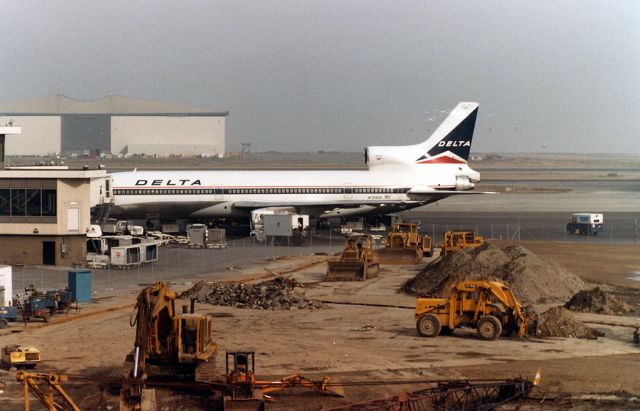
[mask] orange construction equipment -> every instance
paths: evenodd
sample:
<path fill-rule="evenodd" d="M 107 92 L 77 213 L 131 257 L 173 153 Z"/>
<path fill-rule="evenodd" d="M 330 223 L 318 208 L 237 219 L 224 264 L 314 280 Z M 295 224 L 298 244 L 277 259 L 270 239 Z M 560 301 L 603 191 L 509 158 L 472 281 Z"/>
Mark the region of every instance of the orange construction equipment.
<path fill-rule="evenodd" d="M 255 353 L 251 351 L 244 352 L 226 352 L 226 359 L 227 384 L 229 388 L 223 397 L 223 407 L 225 411 L 231 410 L 254 411 L 264 411 L 266 399 L 271 398 L 266 394 L 293 387 L 305 387 L 323 394 L 344 397 L 343 387 L 329 377 L 325 377 L 320 381 L 313 381 L 297 374 L 292 375 L 273 381 L 261 381 L 256 379 L 255 372 Z"/>
<path fill-rule="evenodd" d="M 420 262 L 425 255 L 430 257 L 433 253 L 433 246 L 431 237 L 427 236 L 420 236 L 418 232 L 418 225 L 409 223 L 397 223 L 392 225 L 392 229 L 388 234 L 385 243 L 385 248 L 376 250 L 379 260 L 381 264 L 416 264 Z"/>
<path fill-rule="evenodd" d="M 441 256 L 445 256 L 448 254 L 464 249 L 473 249 L 485 243 L 485 241 L 482 236 L 477 236 L 475 231 L 471 230 L 465 231 L 448 231 L 443 234 L 443 242 L 438 245 L 441 250 Z"/>
<path fill-rule="evenodd" d="M 140 402 L 147 378 L 160 377 L 174 379 L 191 379 L 204 380 L 208 374 L 213 374 L 215 363 L 214 357 L 217 348 L 212 339 L 212 320 L 208 315 L 194 313 L 195 300 L 191 300 L 191 311 L 185 304 L 182 313 L 177 313 L 175 307 L 176 293 L 170 289 L 167 283 L 159 282 L 151 286 L 144 288 L 138 296 L 135 308 L 137 310 L 135 318 L 130 319 L 130 325 L 136 327 L 134 350 L 127 357 L 127 361 L 133 365 L 127 376 L 137 382 L 121 390 L 121 405 L 130 407 Z"/>
<path fill-rule="evenodd" d="M 16 374 L 17 381 L 23 383 L 24 387 L 24 392 L 25 410 L 29 411 L 30 407 L 29 391 L 38 398 L 38 399 L 45 408 L 51 410 L 65 410 L 80 411 L 80 409 L 59 384 L 69 380 L 65 375 L 59 375 L 53 372 L 48 373 L 31 373 L 20 371 Z M 56 398 L 55 394 L 59 394 L 60 400 Z"/>
<path fill-rule="evenodd" d="M 329 258 L 327 262 L 327 270 L 326 281 L 360 281 L 377 276 L 379 269 L 378 258 L 373 249 L 373 239 L 371 235 L 360 234 L 348 236 L 345 241 L 345 246 L 342 255 L 336 258 Z"/>
<path fill-rule="evenodd" d="M 476 280 L 477 281 L 462 281 L 453 286 L 447 298 L 429 298 L 419 297 L 416 301 L 416 308 L 414 316 L 418 333 L 426 337 L 434 337 L 440 334 L 451 334 L 455 328 L 466 327 L 475 328 L 479 337 L 488 340 L 493 340 L 502 335 L 507 335 L 517 331 L 519 336 L 523 336 L 527 333 L 528 318 L 512 291 L 506 284 L 501 282 Z"/>

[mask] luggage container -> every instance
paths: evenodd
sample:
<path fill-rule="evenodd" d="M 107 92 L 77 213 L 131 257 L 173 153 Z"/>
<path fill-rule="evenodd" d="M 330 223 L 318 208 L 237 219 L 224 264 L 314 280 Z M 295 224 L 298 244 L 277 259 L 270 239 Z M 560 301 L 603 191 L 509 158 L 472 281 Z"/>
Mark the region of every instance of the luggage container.
<path fill-rule="evenodd" d="M 213 248 L 224 248 L 227 246 L 226 239 L 226 231 L 223 229 L 207 229 L 207 246 Z"/>
<path fill-rule="evenodd" d="M 139 265 L 141 262 L 141 250 L 140 245 L 131 245 L 129 246 L 114 247 L 110 249 L 111 265 L 116 266 L 127 267 L 125 266 Z"/>

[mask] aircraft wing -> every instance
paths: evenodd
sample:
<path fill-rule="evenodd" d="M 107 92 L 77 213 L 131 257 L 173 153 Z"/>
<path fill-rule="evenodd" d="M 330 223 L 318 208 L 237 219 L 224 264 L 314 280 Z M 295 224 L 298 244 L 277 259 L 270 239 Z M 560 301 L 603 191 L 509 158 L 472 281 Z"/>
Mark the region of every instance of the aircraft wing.
<path fill-rule="evenodd" d="M 233 202 L 232 207 L 245 210 L 251 210 L 264 208 L 281 207 L 312 208 L 323 208 L 327 209 L 338 208 L 357 208 L 363 205 L 369 205 L 373 206 L 377 205 L 384 204 L 385 200 L 354 200 L 353 202 L 345 201 L 338 202 L 298 201 L 275 202 L 255 201 L 243 201 Z"/>
<path fill-rule="evenodd" d="M 444 198 L 455 195 L 467 195 L 490 194 L 499 194 L 496 192 L 466 191 L 448 190 L 438 190 L 430 188 L 415 188 L 408 191 L 407 195 L 411 200 L 430 203 L 436 201 L 438 201 Z"/>

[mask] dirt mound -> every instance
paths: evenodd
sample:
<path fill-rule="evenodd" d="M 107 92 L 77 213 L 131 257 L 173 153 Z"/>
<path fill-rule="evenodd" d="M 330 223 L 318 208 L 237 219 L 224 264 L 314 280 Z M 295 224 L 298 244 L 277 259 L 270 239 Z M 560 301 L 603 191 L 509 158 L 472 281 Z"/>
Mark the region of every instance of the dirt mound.
<path fill-rule="evenodd" d="M 621 315 L 633 311 L 633 307 L 621 301 L 614 297 L 605 290 L 598 287 L 591 290 L 583 290 L 574 295 L 564 306 L 572 311 L 598 313 L 610 315 Z"/>
<path fill-rule="evenodd" d="M 200 281 L 191 288 L 181 294 L 179 298 L 188 299 L 195 298 L 198 302 L 231 307 L 257 309 L 288 310 L 293 309 L 314 309 L 323 307 L 323 304 L 306 298 L 303 285 L 295 280 L 283 278 L 277 278 L 273 280 L 252 284 L 228 284 Z"/>
<path fill-rule="evenodd" d="M 460 281 L 482 279 L 503 281 L 509 284 L 520 301 L 525 304 L 542 303 L 564 303 L 578 291 L 584 288 L 584 283 L 580 278 L 554 263 L 543 259 L 520 245 L 510 246 L 501 249 L 489 242 L 471 250 L 463 250 L 447 255 L 437 262 L 428 266 L 414 278 L 406 284 L 405 291 L 412 294 L 440 297 L 446 296 L 453 285 Z"/>
<path fill-rule="evenodd" d="M 597 337 L 604 336 L 604 333 L 588 327 L 576 319 L 570 311 L 560 306 L 551 308 L 543 313 L 537 315 L 537 323 L 536 336 L 543 337 L 565 337 L 576 338 L 597 339 Z"/>

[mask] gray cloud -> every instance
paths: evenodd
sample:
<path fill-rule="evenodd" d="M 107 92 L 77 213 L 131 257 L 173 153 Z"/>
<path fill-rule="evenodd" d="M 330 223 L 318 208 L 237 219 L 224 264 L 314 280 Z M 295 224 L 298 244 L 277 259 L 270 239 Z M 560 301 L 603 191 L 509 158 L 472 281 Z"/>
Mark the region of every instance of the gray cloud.
<path fill-rule="evenodd" d="M 637 23 L 640 3 L 634 1 L 600 2 L 593 1 L 533 2 L 527 5 L 494 1 L 437 2 L 433 1 L 307 1 L 281 0 L 273 2 L 233 1 L 62 1 L 52 2 L 4 0 L 0 12 L 4 58 L 0 73 L 4 101 L 59 94 L 90 100 L 110 93 L 228 110 L 228 148 L 237 149 L 241 141 L 251 141 L 255 151 L 360 150 L 363 145 L 408 144 L 423 140 L 437 125 L 442 111 L 452 109 L 458 101 L 471 100 L 481 103 L 474 146 L 475 151 L 540 151 L 546 142 L 549 151 L 588 152 L 640 152 L 640 127 L 636 119 L 640 106 L 640 30 Z"/>

